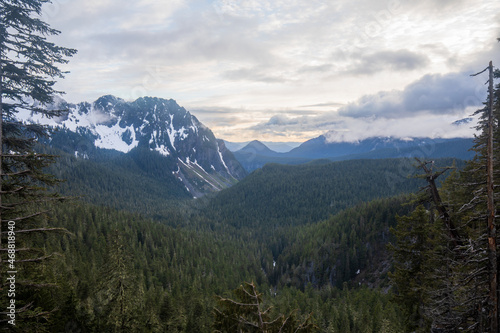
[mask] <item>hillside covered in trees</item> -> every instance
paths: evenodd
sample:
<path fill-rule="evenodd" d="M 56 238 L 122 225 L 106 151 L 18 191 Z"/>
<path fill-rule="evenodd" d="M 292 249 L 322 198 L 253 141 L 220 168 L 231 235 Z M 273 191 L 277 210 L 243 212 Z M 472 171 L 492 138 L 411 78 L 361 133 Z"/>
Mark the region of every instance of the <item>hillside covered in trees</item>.
<path fill-rule="evenodd" d="M 386 289 L 390 286 L 387 274 L 391 266 L 390 256 L 385 247 L 391 238 L 389 229 L 396 226 L 396 215 L 408 214 L 412 206 L 404 206 L 408 195 L 426 184 L 423 180 L 402 173 L 402 169 L 414 171 L 414 161 L 405 159 L 331 162 L 292 166 L 270 165 L 258 170 L 236 185 L 213 196 L 194 200 L 151 195 L 154 188 L 120 180 L 130 175 L 126 164 L 110 162 L 105 178 L 99 171 L 101 162 L 81 159 L 61 153 L 56 174 L 67 179 L 59 188 L 63 195 L 84 195 L 52 207 L 49 220 L 51 227 L 65 229 L 68 233 L 49 235 L 33 241 L 35 246 L 42 246 L 54 256 L 43 269 L 45 279 L 58 287 L 50 290 L 51 297 L 34 299 L 30 293 L 24 297 L 43 309 L 52 309 L 57 305 L 65 305 L 41 321 L 52 331 L 60 331 L 68 327 L 89 331 L 210 332 L 214 321 L 215 294 L 230 296 L 230 292 L 244 282 L 254 282 L 263 295 L 264 304 L 272 305 L 275 315 L 297 312 L 297 318 L 304 318 L 312 312 L 311 320 L 322 330 L 337 330 L 369 328 L 375 331 L 402 327 L 403 320 Z M 99 186 L 82 194 L 81 180 L 99 178 Z M 145 175 L 142 184 L 153 183 L 154 176 Z M 398 186 L 383 186 L 390 183 L 386 179 L 398 180 Z M 450 165 L 452 160 L 438 160 L 438 165 Z M 135 198 L 141 205 L 135 205 L 131 198 Z M 381 173 L 387 177 L 377 177 Z"/>

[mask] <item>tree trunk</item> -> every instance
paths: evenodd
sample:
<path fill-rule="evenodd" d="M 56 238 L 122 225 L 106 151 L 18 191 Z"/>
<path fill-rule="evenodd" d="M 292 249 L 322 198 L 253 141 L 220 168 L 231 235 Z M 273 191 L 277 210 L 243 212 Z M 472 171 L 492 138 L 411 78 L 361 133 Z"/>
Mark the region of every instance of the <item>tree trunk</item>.
<path fill-rule="evenodd" d="M 488 252 L 490 275 L 490 288 L 489 293 L 490 307 L 490 332 L 498 333 L 498 300 L 497 261 L 496 238 L 495 213 L 494 194 L 493 169 L 493 101 L 494 97 L 493 84 L 493 66 L 491 60 L 488 67 L 489 71 L 489 90 L 488 113 L 488 130 L 487 153 L 487 205 L 488 237 Z"/>

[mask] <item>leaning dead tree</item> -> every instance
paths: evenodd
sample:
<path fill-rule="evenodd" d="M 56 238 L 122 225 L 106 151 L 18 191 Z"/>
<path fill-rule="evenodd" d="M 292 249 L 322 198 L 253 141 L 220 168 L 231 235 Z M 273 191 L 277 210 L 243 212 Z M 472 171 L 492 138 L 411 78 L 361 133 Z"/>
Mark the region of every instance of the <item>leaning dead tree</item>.
<path fill-rule="evenodd" d="M 456 226 L 452 219 L 450 214 L 440 195 L 436 181 L 439 177 L 449 170 L 453 169 L 453 167 L 445 167 L 438 171 L 433 171 L 434 161 L 425 161 L 415 158 L 419 165 L 418 165 L 425 173 L 422 177 L 429 183 L 425 189 L 428 191 L 430 199 L 447 229 L 451 240 L 454 246 L 462 245 L 462 241 L 459 234 Z"/>

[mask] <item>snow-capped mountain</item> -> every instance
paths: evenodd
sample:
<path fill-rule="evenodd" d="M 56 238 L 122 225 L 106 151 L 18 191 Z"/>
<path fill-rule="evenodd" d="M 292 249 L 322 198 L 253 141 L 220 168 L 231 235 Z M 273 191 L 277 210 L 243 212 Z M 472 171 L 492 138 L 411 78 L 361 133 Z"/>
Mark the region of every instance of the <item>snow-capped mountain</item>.
<path fill-rule="evenodd" d="M 130 103 L 110 95 L 98 98 L 94 103 L 83 102 L 78 104 L 70 104 L 61 99 L 57 100 L 50 108 L 59 109 L 69 109 L 68 113 L 62 117 L 49 119 L 30 114 L 19 114 L 20 118 L 26 121 L 48 125 L 56 129 L 51 136 L 50 144 L 71 153 L 80 158 L 91 158 L 102 149 L 114 150 L 125 154 L 134 149 L 145 149 L 165 157 L 165 171 L 169 172 L 185 185 L 186 189 L 195 197 L 227 187 L 246 175 L 245 171 L 224 144 L 223 140 L 217 140 L 211 130 L 205 126 L 195 117 L 173 100 L 149 97 L 140 98 Z"/>

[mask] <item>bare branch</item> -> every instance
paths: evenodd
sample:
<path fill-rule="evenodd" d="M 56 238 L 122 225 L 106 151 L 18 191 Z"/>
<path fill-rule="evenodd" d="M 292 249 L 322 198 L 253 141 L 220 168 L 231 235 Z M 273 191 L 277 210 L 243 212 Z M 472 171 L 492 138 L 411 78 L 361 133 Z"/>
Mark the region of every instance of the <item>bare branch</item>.
<path fill-rule="evenodd" d="M 489 69 L 489 67 L 486 67 L 485 69 L 475 74 L 471 74 L 470 76 L 475 76 L 479 75 L 483 73 Z"/>

